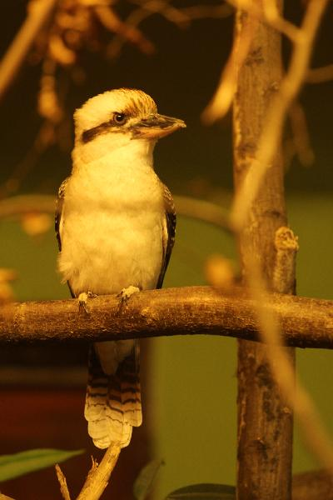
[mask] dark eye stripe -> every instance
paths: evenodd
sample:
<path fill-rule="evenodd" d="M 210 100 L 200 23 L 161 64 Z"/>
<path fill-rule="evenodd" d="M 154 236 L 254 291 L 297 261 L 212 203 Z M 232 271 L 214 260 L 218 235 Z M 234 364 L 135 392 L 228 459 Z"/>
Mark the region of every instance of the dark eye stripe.
<path fill-rule="evenodd" d="M 111 128 L 118 128 L 125 124 L 127 120 L 126 113 L 115 113 L 111 120 L 104 122 L 99 125 L 90 129 L 86 130 L 82 133 L 81 138 L 82 142 L 86 144 L 91 141 L 96 137 L 102 134 L 107 132 Z M 122 121 L 117 121 L 115 117 L 119 117 L 118 116 L 122 118 Z"/>
<path fill-rule="evenodd" d="M 115 123 L 113 119 L 106 122 L 104 122 L 97 126 L 90 129 L 84 131 L 81 136 L 81 139 L 83 143 L 87 143 L 91 141 L 96 137 L 107 132 L 111 128 L 119 128 L 119 124 Z"/>

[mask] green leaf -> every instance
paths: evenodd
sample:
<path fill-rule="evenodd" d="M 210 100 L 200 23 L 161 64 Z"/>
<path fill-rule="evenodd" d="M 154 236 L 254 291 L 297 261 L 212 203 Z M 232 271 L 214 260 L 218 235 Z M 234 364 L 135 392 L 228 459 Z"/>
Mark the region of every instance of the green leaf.
<path fill-rule="evenodd" d="M 69 451 L 53 449 L 35 449 L 8 455 L 4 455 L 0 456 L 0 482 L 8 480 L 22 475 L 60 463 L 72 457 L 82 454 L 84 450 Z"/>
<path fill-rule="evenodd" d="M 135 481 L 133 487 L 133 494 L 136 500 L 144 500 L 148 495 L 151 490 L 153 483 L 160 468 L 164 463 L 162 460 L 154 460 L 150 461 L 147 465 L 143 467 Z"/>
<path fill-rule="evenodd" d="M 196 485 L 191 485 L 178 489 L 173 492 L 169 494 L 166 500 L 232 500 L 236 500 L 236 491 L 235 487 L 226 485 L 214 484 L 194 484 Z"/>

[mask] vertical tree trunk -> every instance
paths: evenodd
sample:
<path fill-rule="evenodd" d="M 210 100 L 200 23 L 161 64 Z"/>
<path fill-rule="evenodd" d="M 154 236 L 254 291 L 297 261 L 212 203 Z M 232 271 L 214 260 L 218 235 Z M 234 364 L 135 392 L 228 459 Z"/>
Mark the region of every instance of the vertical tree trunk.
<path fill-rule="evenodd" d="M 265 346 L 247 341 L 240 341 L 238 356 L 238 458 L 237 499 L 242 500 L 287 500 L 291 498 L 292 439 L 292 412 L 280 399 L 279 390 L 271 375 L 265 352 Z M 252 23 L 255 33 L 249 54 L 240 72 L 233 113 L 234 135 L 234 172 L 235 190 L 239 188 L 255 155 L 258 141 L 264 126 L 268 109 L 282 78 L 281 43 L 280 34 L 244 12 L 238 11 L 235 26 L 235 37 L 240 37 L 248 23 Z M 280 147 L 268 171 L 257 197 L 251 208 L 244 233 L 245 237 L 239 242 L 245 279 L 250 265 L 247 256 L 258 255 L 264 275 L 271 288 L 275 262 L 274 238 L 277 228 L 286 225 L 286 218 L 283 182 L 283 160 Z M 264 0 L 254 0 L 260 8 Z M 278 9 L 282 9 L 282 1 L 278 0 Z M 294 351 L 290 349 L 290 357 L 294 358 Z"/>

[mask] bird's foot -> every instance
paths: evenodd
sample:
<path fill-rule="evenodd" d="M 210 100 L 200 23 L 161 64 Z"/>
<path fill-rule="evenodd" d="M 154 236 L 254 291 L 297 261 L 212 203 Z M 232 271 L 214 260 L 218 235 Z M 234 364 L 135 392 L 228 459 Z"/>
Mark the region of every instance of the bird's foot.
<path fill-rule="evenodd" d="M 116 295 L 118 299 L 119 297 L 119 307 L 118 309 L 120 313 L 124 307 L 125 306 L 126 306 L 131 296 L 136 293 L 140 292 L 140 288 L 135 286 L 130 286 L 122 289 L 120 293 Z"/>
<path fill-rule="evenodd" d="M 89 311 L 87 307 L 88 301 L 88 299 L 92 298 L 97 296 L 98 295 L 91 293 L 93 292 L 87 291 L 89 292 L 84 292 L 80 293 L 78 297 L 79 309 L 79 313 L 80 313 L 84 312 L 87 316 L 89 313 Z"/>

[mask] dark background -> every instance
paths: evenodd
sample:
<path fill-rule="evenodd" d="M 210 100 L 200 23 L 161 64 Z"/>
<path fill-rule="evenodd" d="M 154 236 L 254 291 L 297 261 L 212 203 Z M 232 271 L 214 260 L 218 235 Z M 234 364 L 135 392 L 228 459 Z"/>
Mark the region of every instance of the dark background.
<path fill-rule="evenodd" d="M 66 107 L 69 115 L 88 98 L 104 90 L 125 86 L 143 89 L 157 101 L 159 112 L 185 119 L 188 128 L 158 143 L 155 156 L 156 169 L 175 194 L 190 194 L 201 198 L 219 199 L 224 206 L 229 206 L 232 189 L 232 153 L 231 114 L 212 127 L 202 126 L 200 115 L 213 94 L 232 45 L 233 18 L 195 21 L 189 29 L 182 30 L 156 14 L 144 22 L 140 28 L 156 46 L 156 55 L 144 56 L 134 47 L 126 45 L 119 58 L 110 62 L 100 53 L 82 53 L 79 61 L 87 75 L 83 84 L 74 86 L 67 70 L 60 76 L 68 88 Z M 236 404 L 236 342 L 228 338 L 178 338 L 153 340 L 146 363 L 144 391 L 148 395 L 145 410 L 146 422 L 136 442 L 131 474 L 135 475 L 140 466 L 136 457 L 144 462 L 149 455 L 146 435 L 150 434 L 150 456 L 164 459 L 166 464 L 161 473 L 158 499 L 174 488 L 194 482 L 215 482 L 234 483 L 235 466 Z M 82 414 L 85 377 L 85 349 L 77 353 L 65 347 L 76 372 L 75 376 L 58 365 L 64 364 L 63 352 L 31 349 L 3 351 L 0 429 L 0 454 L 36 447 L 56 447 L 79 448 L 88 446 Z M 332 159 L 333 81 L 317 85 L 306 85 L 299 99 L 306 113 L 315 159 L 312 167 L 304 167 L 295 159 L 286 172 L 287 199 L 291 226 L 300 237 L 297 280 L 299 295 L 333 298 L 331 257 L 333 240 Z M 57 249 L 52 229 L 43 236 L 31 238 L 22 229 L 19 221 L 0 221 L 0 267 L 15 268 L 20 275 L 14 285 L 17 300 L 66 298 L 68 294 L 55 271 Z M 5 182 L 30 148 L 41 123 L 36 107 L 41 66 L 25 65 L 2 101 L 0 126 L 1 148 L 0 185 Z M 206 257 L 220 251 L 234 258 L 234 246 L 229 236 L 215 228 L 179 217 L 177 242 L 165 286 L 205 284 L 203 267 Z M 333 431 L 331 398 L 327 390 L 333 383 L 331 352 L 309 350 L 297 353 L 300 376 L 316 401 L 326 423 Z M 43 193 L 55 195 L 59 185 L 71 170 L 70 150 L 62 150 L 55 144 L 44 153 L 21 183 L 19 193 Z M 12 1 L 2 5 L 1 28 L 1 54 L 5 52 L 25 17 L 26 1 Z M 333 7 L 331 3 L 321 28 L 313 59 L 313 68 L 333 63 Z M 294 459 L 295 471 L 304 470 L 315 464 L 296 436 Z M 298 24 L 303 13 L 301 1 L 288 1 L 286 16 Z M 4 492 L 17 498 L 35 498 L 34 491 L 22 493 L 17 481 L 3 487 Z M 32 476 L 33 486 L 47 477 L 49 487 L 56 487 L 53 471 Z M 76 458 L 63 467 L 77 489 L 81 481 L 75 477 Z M 120 485 L 126 483 L 126 493 L 118 498 L 129 498 L 128 464 L 123 476 L 117 480 Z M 32 382 L 22 380 L 23 367 L 29 367 Z M 131 8 L 122 2 L 117 10 L 124 17 Z M 284 56 L 287 65 L 290 50 L 290 44 L 284 41 Z M 89 452 L 80 472 L 82 479 L 89 462 Z M 195 2 L 180 1 L 173 4 L 183 7 Z M 287 125 L 286 138 L 291 136 Z M 48 371 L 50 364 L 57 367 Z M 49 492 L 44 498 L 53 498 Z"/>
<path fill-rule="evenodd" d="M 212 127 L 204 127 L 200 120 L 200 115 L 215 90 L 222 67 L 228 56 L 232 41 L 233 17 L 195 21 L 186 29 L 181 29 L 156 14 L 144 21 L 140 28 L 155 45 L 156 53 L 150 56 L 140 53 L 137 48 L 127 44 L 116 61 L 107 61 L 102 53 L 82 52 L 78 62 L 85 71 L 85 81 L 80 85 L 72 85 L 68 70 L 61 75 L 62 80 L 67 80 L 68 92 L 66 108 L 70 114 L 88 98 L 110 88 L 125 87 L 139 88 L 152 95 L 162 113 L 178 116 L 186 120 L 189 129 L 160 143 L 156 153 L 158 168 L 161 175 L 180 192 L 196 178 L 202 177 L 209 183 L 228 188 L 232 187 L 230 114 L 220 123 Z M 37 65 L 24 67 L 2 103 L 1 138 L 3 160 L 0 173 L 5 178 L 22 158 L 34 139 L 40 123 L 36 110 L 36 103 L 41 67 Z M 286 177 L 286 186 L 292 190 L 330 190 L 332 174 L 331 163 L 331 120 L 333 108 L 332 93 L 332 81 L 318 85 L 308 85 L 303 89 L 300 99 L 305 109 L 312 141 L 316 154 L 315 168 L 303 169 L 296 160 Z M 70 159 L 68 153 L 61 154 L 55 146 L 41 158 L 33 172 L 23 184 L 22 191 L 35 190 L 53 193 L 63 178 L 70 171 Z M 1 20 L 1 54 L 5 51 L 24 18 L 26 2 L 17 1 L 6 4 Z M 332 27 L 333 9 L 331 5 L 325 16 L 318 38 L 313 59 L 313 68 L 332 63 L 333 32 Z M 287 2 L 286 15 L 298 25 L 303 12 L 300 1 Z M 124 16 L 130 8 L 123 0 L 117 10 Z M 290 53 L 290 42 L 284 42 L 286 64 Z M 191 5 L 196 2 L 183 1 L 174 3 L 180 7 Z"/>

